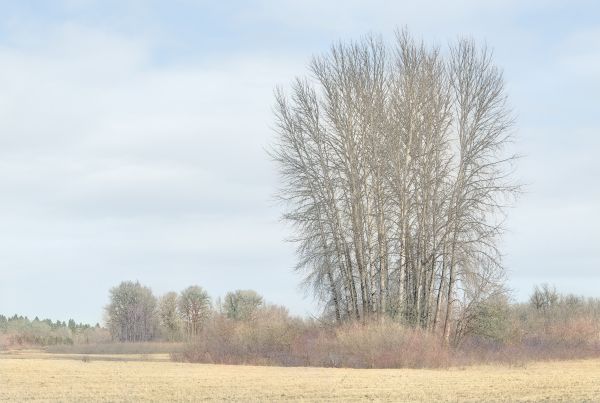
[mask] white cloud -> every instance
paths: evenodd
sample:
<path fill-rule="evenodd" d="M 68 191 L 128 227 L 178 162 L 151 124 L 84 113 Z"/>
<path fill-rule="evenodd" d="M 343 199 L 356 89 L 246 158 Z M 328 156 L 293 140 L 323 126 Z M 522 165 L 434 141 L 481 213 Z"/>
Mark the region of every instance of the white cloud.
<path fill-rule="evenodd" d="M 266 0 L 249 5 L 205 5 L 195 2 L 183 3 L 198 13 L 223 7 L 213 14 L 228 21 L 214 21 L 208 37 L 190 27 L 177 31 L 178 16 L 169 16 L 170 25 L 162 25 L 163 17 L 140 3 L 129 3 L 108 21 L 81 15 L 88 5 L 68 4 L 65 18 L 0 17 L 4 36 L 0 41 L 0 217 L 0 311 L 97 321 L 109 287 L 124 279 L 139 279 L 161 292 L 199 282 L 216 296 L 231 288 L 252 287 L 301 314 L 314 306 L 297 291 L 299 277 L 290 271 L 294 263 L 293 247 L 281 241 L 286 235 L 271 197 L 276 185 L 275 171 L 264 151 L 271 137 L 273 87 L 305 72 L 305 64 L 311 53 L 325 50 L 334 39 L 353 39 L 370 31 L 387 35 L 405 23 L 415 34 L 443 45 L 460 34 L 470 34 L 494 47 L 498 64 L 505 68 L 512 103 L 518 115 L 516 151 L 525 155 L 516 172 L 528 184 L 527 192 L 509 216 L 505 253 L 516 295 L 523 299 L 534 283 L 547 281 L 568 287 L 568 291 L 591 293 L 599 263 L 595 256 L 600 218 L 595 206 L 600 205 L 597 107 L 598 23 L 564 22 L 563 13 L 593 14 L 583 3 L 494 1 L 424 2 L 277 2 Z M 179 53 L 193 49 L 193 56 Z"/>
<path fill-rule="evenodd" d="M 242 57 L 196 66 L 153 66 L 149 61 L 152 49 L 143 43 L 69 25 L 54 32 L 41 43 L 0 49 L 0 106 L 1 160 L 0 185 L 6 194 L 0 201 L 0 215 L 4 229 L 0 235 L 0 256 L 10 275 L 3 273 L 2 288 L 14 286 L 19 279 L 47 278 L 58 284 L 75 283 L 77 278 L 102 276 L 104 285 L 130 278 L 137 278 L 162 291 L 165 277 L 176 276 L 166 282 L 178 288 L 198 282 L 217 295 L 233 287 L 255 287 L 269 299 L 286 304 L 302 314 L 309 306 L 296 291 L 297 278 L 288 270 L 293 264 L 290 247 L 281 243 L 284 235 L 271 199 L 275 184 L 273 169 L 264 150 L 270 139 L 272 90 L 276 80 L 292 76 L 284 60 Z M 55 316 L 61 311 L 52 304 L 66 309 L 61 315 L 69 315 L 66 294 L 56 300 L 56 290 L 40 288 L 36 309 L 51 309 Z M 0 295 L 2 309 L 19 310 L 22 302 Z M 100 312 L 99 300 L 82 301 L 81 312 Z M 283 284 L 259 281 L 261 275 L 271 278 L 282 276 Z M 246 278 L 247 286 L 235 278 Z M 282 289 L 293 295 L 281 295 Z"/>

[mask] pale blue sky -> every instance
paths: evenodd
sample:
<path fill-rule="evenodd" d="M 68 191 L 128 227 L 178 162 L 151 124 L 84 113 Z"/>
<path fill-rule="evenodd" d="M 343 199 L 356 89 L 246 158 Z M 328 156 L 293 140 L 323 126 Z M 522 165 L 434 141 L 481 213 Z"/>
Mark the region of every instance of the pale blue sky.
<path fill-rule="evenodd" d="M 316 313 L 315 303 L 298 288 L 300 277 L 291 271 L 295 260 L 292 246 L 282 241 L 288 230 L 277 220 L 281 212 L 271 199 L 278 179 L 264 151 L 272 137 L 272 89 L 304 74 L 311 55 L 326 50 L 334 40 L 355 39 L 370 31 L 391 39 L 395 28 L 406 25 L 413 34 L 439 46 L 465 34 L 494 48 L 497 65 L 503 67 L 509 93 L 517 118 L 515 151 L 526 156 L 519 164 L 518 177 L 529 186 L 510 216 L 504 250 L 515 299 L 524 300 L 536 283 L 551 282 L 563 291 L 600 297 L 600 258 L 598 254 L 600 218 L 600 8 L 595 1 L 424 1 L 420 2 L 350 1 L 331 2 L 311 1 L 202 2 L 198 1 L 82 1 L 0 1 L 0 313 L 100 322 L 109 288 L 122 280 L 137 279 L 159 294 L 199 283 L 215 297 L 235 288 L 254 288 L 272 302 L 284 304 L 297 314 Z"/>

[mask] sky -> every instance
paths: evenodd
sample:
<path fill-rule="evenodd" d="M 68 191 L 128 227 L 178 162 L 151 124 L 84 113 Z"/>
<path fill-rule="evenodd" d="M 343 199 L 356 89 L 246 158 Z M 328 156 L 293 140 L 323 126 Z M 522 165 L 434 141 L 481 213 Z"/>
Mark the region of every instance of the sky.
<path fill-rule="evenodd" d="M 278 185 L 276 168 L 265 152 L 274 139 L 273 89 L 305 74 L 311 55 L 323 53 L 335 41 L 356 39 L 371 32 L 392 40 L 396 28 L 406 27 L 415 37 L 443 47 L 460 36 L 469 36 L 493 49 L 496 63 L 503 69 L 510 101 L 516 116 L 514 151 L 522 155 L 515 176 L 525 185 L 525 192 L 509 213 L 503 246 L 511 293 L 516 301 L 526 300 L 535 284 L 548 282 L 564 292 L 600 297 L 600 70 L 600 7 L 596 1 L 357 1 L 93 1 L 0 1 L 0 313 L 102 322 L 109 289 L 124 280 L 138 280 L 159 294 L 198 283 L 215 298 L 237 288 L 254 288 L 270 302 L 286 305 L 294 315 L 318 315 L 318 304 L 299 287 L 301 276 L 294 272 L 294 246 L 284 241 L 291 231 L 280 219 L 281 207 L 272 199 Z"/>

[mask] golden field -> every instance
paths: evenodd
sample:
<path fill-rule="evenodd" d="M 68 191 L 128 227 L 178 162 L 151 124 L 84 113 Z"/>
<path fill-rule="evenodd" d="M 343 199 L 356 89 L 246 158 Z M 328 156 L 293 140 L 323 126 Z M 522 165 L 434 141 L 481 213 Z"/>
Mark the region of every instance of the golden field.
<path fill-rule="evenodd" d="M 214 400 L 245 401 L 284 401 L 289 400 L 312 401 L 355 401 L 359 400 L 386 401 L 600 401 L 600 359 L 535 363 L 520 367 L 490 366 L 427 370 L 404 369 L 392 370 L 312 368 L 295 368 L 191 364 L 170 362 L 167 355 L 148 355 L 90 356 L 84 361 L 80 355 L 22 352 L 0 353 L 0 401 L 191 401 Z"/>

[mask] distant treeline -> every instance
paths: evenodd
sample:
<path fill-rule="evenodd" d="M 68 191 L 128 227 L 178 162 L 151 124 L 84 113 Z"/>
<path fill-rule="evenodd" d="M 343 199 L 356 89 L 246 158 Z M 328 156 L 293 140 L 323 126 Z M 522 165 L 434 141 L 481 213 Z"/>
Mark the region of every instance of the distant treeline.
<path fill-rule="evenodd" d="M 151 289 L 137 282 L 125 281 L 110 290 L 110 303 L 105 309 L 108 329 L 114 340 L 119 341 L 134 342 L 158 340 L 173 341 L 189 340 L 198 336 L 205 325 L 215 315 L 222 314 L 230 319 L 239 320 L 251 318 L 257 310 L 267 308 L 262 296 L 252 290 L 238 290 L 227 293 L 223 299 L 217 299 L 214 303 L 206 291 L 201 287 L 196 285 L 190 286 L 179 293 L 173 291 L 156 298 Z M 277 309 L 286 310 L 282 306 Z"/>
<path fill-rule="evenodd" d="M 0 347 L 36 345 L 45 346 L 51 351 L 79 353 L 134 353 L 171 352 L 174 360 L 211 363 L 297 366 L 371 367 L 437 367 L 491 362 L 520 363 L 530 360 L 600 357 L 600 299 L 558 293 L 554 287 L 543 285 L 535 288 L 527 303 L 514 303 L 507 298 L 497 298 L 474 310 L 471 316 L 457 324 L 456 343 L 448 345 L 424 329 L 415 329 L 408 323 L 390 318 L 355 321 L 340 324 L 328 309 L 320 317 L 302 318 L 290 315 L 285 307 L 266 303 L 263 297 L 253 290 L 236 290 L 214 300 L 199 286 L 191 286 L 178 293 L 172 292 L 156 297 L 149 288 L 137 282 L 125 281 L 110 290 L 109 303 L 105 308 L 105 326 L 78 324 L 72 319 L 67 322 L 0 316 Z"/>
<path fill-rule="evenodd" d="M 172 355 L 176 360 L 211 363 L 270 365 L 364 367 L 433 367 L 488 362 L 518 362 L 541 359 L 580 358 L 600 355 L 600 299 L 582 297 L 570 294 L 561 294 L 549 285 L 536 286 L 527 303 L 512 303 L 507 296 L 492 299 L 474 309 L 469 316 L 457 323 L 452 345 L 447 345 L 424 329 L 415 329 L 401 318 L 352 321 L 340 324 L 329 309 L 316 319 L 291 316 L 285 307 L 269 304 L 254 290 L 238 290 L 227 293 L 224 298 L 213 300 L 201 286 L 191 286 L 178 293 L 170 292 L 156 298 L 151 290 L 137 282 L 124 282 L 110 290 L 110 302 L 106 309 L 107 326 L 114 341 L 185 341 L 187 347 Z"/>
<path fill-rule="evenodd" d="M 95 326 L 76 322 L 72 319 L 65 321 L 35 318 L 31 320 L 27 317 L 15 315 L 10 318 L 0 314 L 0 346 L 13 346 L 36 345 L 41 346 L 106 343 L 114 341 L 119 342 L 175 342 L 195 339 L 210 320 L 216 316 L 223 315 L 232 320 L 243 320 L 252 319 L 258 310 L 278 310 L 287 314 L 287 310 L 283 307 L 266 304 L 262 296 L 252 290 L 238 290 L 227 293 L 223 299 L 219 298 L 213 301 L 206 291 L 201 286 L 191 286 L 180 292 L 169 292 L 159 297 L 155 296 L 150 288 L 133 281 L 124 281 L 109 291 L 109 303 L 105 308 L 105 323 L 102 327 L 98 322 Z"/>
<path fill-rule="evenodd" d="M 40 320 L 37 316 L 32 320 L 25 316 L 14 315 L 9 317 L 0 314 L 0 345 L 4 344 L 13 345 L 50 345 L 84 343 L 93 343 L 105 341 L 109 339 L 107 331 L 101 327 L 99 323 L 94 326 L 82 323 L 78 323 L 72 319 L 65 321 L 46 319 Z"/>

